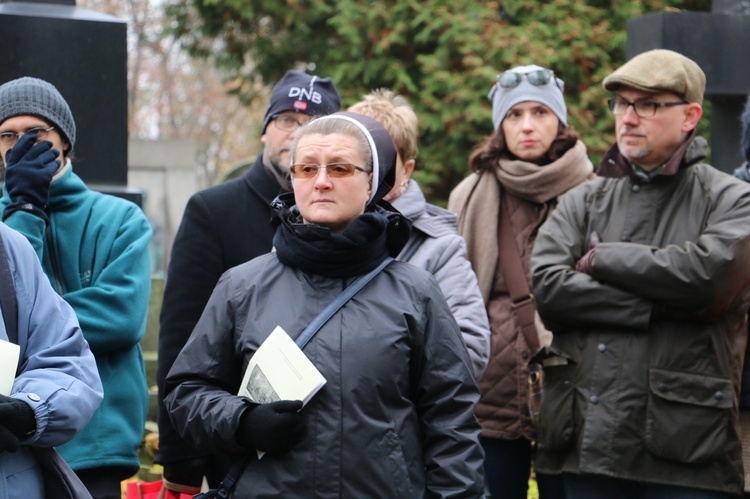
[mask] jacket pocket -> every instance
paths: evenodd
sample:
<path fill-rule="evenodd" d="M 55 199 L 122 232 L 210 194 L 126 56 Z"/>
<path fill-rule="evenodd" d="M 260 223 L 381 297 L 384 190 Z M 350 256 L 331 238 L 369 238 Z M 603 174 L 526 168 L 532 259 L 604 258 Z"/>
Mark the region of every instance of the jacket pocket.
<path fill-rule="evenodd" d="M 389 472 L 392 479 L 390 483 L 394 497 L 418 497 L 413 493 L 411 481 L 409 475 L 409 469 L 401 447 L 400 440 L 397 434 L 394 430 L 389 430 L 384 439 L 377 444 L 380 448 L 381 455 L 385 456 L 385 465 Z M 384 489 L 382 497 L 390 497 Z"/>
<path fill-rule="evenodd" d="M 572 380 L 573 362 L 567 364 L 544 367 L 544 382 L 538 429 L 538 439 L 541 446 L 551 451 L 563 451 L 569 449 L 575 441 L 575 390 Z"/>
<path fill-rule="evenodd" d="M 733 387 L 730 379 L 672 371 L 656 368 L 649 368 L 649 392 L 646 423 L 646 446 L 649 451 L 658 457 L 682 463 L 697 464 L 710 462 L 727 451 L 726 444 L 728 438 L 731 419 L 731 409 L 733 405 Z"/>

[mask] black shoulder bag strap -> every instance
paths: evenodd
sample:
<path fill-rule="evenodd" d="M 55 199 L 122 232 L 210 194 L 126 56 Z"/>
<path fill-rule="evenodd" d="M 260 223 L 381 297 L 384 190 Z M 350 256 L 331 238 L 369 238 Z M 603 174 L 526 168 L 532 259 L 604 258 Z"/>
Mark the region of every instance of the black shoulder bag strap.
<path fill-rule="evenodd" d="M 18 318 L 17 304 L 14 284 L 7 254 L 2 237 L 0 235 L 0 305 L 7 334 L 10 342 L 17 344 L 18 342 L 17 326 Z"/>
<path fill-rule="evenodd" d="M 316 316 L 299 336 L 294 340 L 301 350 L 328 320 L 347 302 L 360 290 L 388 265 L 395 259 L 388 257 L 370 272 L 359 277 L 346 288 L 322 311 Z M 193 499 L 202 499 L 217 498 L 224 499 L 229 497 L 236 484 L 250 460 L 245 460 L 232 467 L 217 489 L 211 489 L 206 492 L 195 495 Z"/>

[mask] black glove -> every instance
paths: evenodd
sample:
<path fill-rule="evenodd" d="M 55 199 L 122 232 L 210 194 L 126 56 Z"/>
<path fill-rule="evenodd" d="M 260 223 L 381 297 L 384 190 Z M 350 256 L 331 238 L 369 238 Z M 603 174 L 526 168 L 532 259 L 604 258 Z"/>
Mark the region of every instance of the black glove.
<path fill-rule="evenodd" d="M 178 461 L 163 464 L 163 477 L 167 483 L 167 488 L 171 490 L 175 488 L 174 485 L 190 487 L 196 487 L 200 489 L 207 466 L 206 458 L 195 458 L 191 459 Z M 200 492 L 199 489 L 194 495 Z"/>
<path fill-rule="evenodd" d="M 0 395 L 0 452 L 5 451 L 16 452 L 20 446 L 20 441 L 33 434 L 36 430 L 36 419 L 33 410 L 30 405 L 20 400 L 2 395 Z"/>
<path fill-rule="evenodd" d="M 302 417 L 298 412 L 303 406 L 302 401 L 292 401 L 284 400 L 251 407 L 241 416 L 240 425 L 237 431 L 237 439 L 242 446 L 266 452 L 270 455 L 280 455 L 289 452 L 301 436 L 304 427 Z"/>
<path fill-rule="evenodd" d="M 14 147 L 7 152 L 5 160 L 6 167 L 6 174 L 5 185 L 8 191 L 12 205 L 19 206 L 30 205 L 39 210 L 44 210 L 48 202 L 50 185 L 52 178 L 60 165 L 60 161 L 56 159 L 59 155 L 59 151 L 52 149 L 52 143 L 46 140 L 36 144 L 36 134 L 23 134 Z"/>

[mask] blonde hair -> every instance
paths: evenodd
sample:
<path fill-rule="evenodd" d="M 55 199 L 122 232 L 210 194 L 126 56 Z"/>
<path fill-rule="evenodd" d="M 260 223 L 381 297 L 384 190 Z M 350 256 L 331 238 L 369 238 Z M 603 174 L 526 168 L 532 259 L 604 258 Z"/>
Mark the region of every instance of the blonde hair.
<path fill-rule="evenodd" d="M 368 116 L 378 121 L 389 133 L 403 162 L 416 158 L 418 153 L 417 142 L 417 117 L 412 107 L 404 97 L 390 89 L 377 89 L 364 96 L 362 100 L 349 107 L 347 111 L 354 112 Z"/>

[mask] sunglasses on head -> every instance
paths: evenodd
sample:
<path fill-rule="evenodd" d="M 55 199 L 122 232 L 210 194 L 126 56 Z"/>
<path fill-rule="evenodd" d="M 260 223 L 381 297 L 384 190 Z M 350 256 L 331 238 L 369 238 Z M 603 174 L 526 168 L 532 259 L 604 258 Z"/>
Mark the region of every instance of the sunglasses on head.
<path fill-rule="evenodd" d="M 558 88 L 562 91 L 562 89 L 556 79 L 553 72 L 549 70 L 535 70 L 527 73 L 520 73 L 508 71 L 502 73 L 497 76 L 498 85 L 502 88 L 509 89 L 514 88 L 520 84 L 524 77 L 534 86 L 546 86 L 552 79 Z"/>

